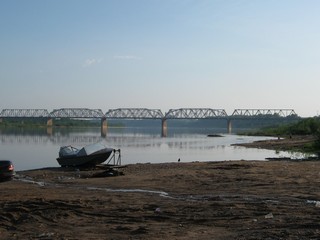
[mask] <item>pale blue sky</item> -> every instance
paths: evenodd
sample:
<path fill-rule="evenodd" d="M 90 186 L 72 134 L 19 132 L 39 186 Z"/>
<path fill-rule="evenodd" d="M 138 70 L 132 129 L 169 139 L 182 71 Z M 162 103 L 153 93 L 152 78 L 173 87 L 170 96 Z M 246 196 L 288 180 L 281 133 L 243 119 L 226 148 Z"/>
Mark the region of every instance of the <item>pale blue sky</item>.
<path fill-rule="evenodd" d="M 188 107 L 225 109 L 229 115 L 237 108 L 292 108 L 301 116 L 314 116 L 320 113 L 320 29 L 320 1 L 314 0 L 103 0 L 0 0 L 0 109 L 9 108 L 44 108 L 50 111 L 57 108 L 74 107 L 101 108 L 104 112 L 112 108 L 130 107 L 142 107 L 160 109 L 164 112 L 170 109 Z"/>

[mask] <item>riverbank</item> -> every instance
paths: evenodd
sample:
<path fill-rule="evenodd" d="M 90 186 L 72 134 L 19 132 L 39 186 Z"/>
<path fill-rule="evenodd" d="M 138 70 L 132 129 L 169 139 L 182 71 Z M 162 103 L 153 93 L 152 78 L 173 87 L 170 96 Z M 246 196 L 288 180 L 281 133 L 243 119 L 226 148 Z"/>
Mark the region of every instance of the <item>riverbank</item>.
<path fill-rule="evenodd" d="M 268 140 L 263 140 L 251 142 L 250 143 L 232 144 L 235 146 L 241 146 L 245 147 L 254 148 L 269 149 L 279 151 L 303 151 L 316 140 L 315 136 L 311 135 L 303 135 L 301 136 L 293 136 L 285 138 L 279 138 L 275 140 L 274 139 Z"/>
<path fill-rule="evenodd" d="M 119 176 L 107 177 L 98 177 L 105 170 L 85 171 L 77 171 L 60 168 L 49 168 L 18 172 L 16 180 L 0 183 L 0 236 L 4 239 L 314 239 L 318 238 L 320 230 L 319 215 L 320 207 L 319 175 L 320 169 L 318 161 L 297 162 L 285 161 L 225 161 L 221 162 L 170 163 L 158 164 L 138 164 L 128 165 L 117 170 Z"/>

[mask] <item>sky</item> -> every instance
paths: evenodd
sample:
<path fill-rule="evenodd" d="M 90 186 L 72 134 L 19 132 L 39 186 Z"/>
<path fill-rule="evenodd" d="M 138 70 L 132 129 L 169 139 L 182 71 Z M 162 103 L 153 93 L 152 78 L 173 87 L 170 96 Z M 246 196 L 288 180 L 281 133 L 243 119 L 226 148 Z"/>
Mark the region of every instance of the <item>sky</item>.
<path fill-rule="evenodd" d="M 320 110 L 320 80 L 320 1 L 315 0 L 69 0 L 0 0 L 0 110 L 8 108 L 23 109 L 47 109 L 50 113 L 53 109 L 66 108 L 85 108 L 100 109 L 104 112 L 118 108 L 142 108 L 159 109 L 164 113 L 170 109 L 185 108 L 202 108 L 225 109 L 230 116 L 234 109 L 294 109 L 299 116 L 310 117 L 318 115 Z"/>

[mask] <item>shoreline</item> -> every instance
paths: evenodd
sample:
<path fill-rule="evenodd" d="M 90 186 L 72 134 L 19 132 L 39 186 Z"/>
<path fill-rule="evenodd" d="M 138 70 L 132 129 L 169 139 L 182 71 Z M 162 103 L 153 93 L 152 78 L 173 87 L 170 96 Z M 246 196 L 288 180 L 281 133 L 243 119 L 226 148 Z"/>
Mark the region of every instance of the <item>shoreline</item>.
<path fill-rule="evenodd" d="M 314 142 L 315 138 L 314 136 L 307 135 L 303 135 L 301 136 L 294 136 L 287 138 L 282 138 L 266 140 L 255 141 L 250 143 L 232 144 L 230 145 L 235 146 L 241 146 L 251 148 L 259 148 L 272 150 L 281 151 L 299 151 L 299 152 L 304 149 L 304 145 L 308 144 L 312 144 Z"/>

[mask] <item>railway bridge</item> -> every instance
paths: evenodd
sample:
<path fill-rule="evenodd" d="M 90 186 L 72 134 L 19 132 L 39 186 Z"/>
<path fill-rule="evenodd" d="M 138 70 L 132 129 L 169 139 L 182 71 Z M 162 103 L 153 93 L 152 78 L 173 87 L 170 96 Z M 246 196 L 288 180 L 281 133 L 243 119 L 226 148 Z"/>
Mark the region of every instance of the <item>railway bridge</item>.
<path fill-rule="evenodd" d="M 107 122 L 108 119 L 157 119 L 161 120 L 162 128 L 162 136 L 166 136 L 168 127 L 166 122 L 171 119 L 225 119 L 227 122 L 228 133 L 232 131 L 232 121 L 239 119 L 272 119 L 270 118 L 278 119 L 290 117 L 298 117 L 298 116 L 293 109 L 235 109 L 231 115 L 228 115 L 224 109 L 200 108 L 187 108 L 171 109 L 164 114 L 159 109 L 137 108 L 126 108 L 110 109 L 105 113 L 100 109 L 76 108 L 63 108 L 59 109 L 55 109 L 50 112 L 45 109 L 3 109 L 0 114 L 0 122 L 2 119 L 35 118 L 42 118 L 47 120 L 47 127 L 53 127 L 53 119 L 69 118 L 78 119 L 101 119 L 101 131 L 102 135 L 105 135 L 108 127 Z"/>

